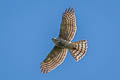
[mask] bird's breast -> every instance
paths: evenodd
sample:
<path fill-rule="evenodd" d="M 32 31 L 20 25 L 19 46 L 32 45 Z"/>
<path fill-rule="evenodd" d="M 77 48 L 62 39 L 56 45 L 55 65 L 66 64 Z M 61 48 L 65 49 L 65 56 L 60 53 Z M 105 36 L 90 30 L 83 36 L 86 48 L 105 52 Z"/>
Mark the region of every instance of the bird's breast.
<path fill-rule="evenodd" d="M 64 41 L 60 41 L 56 43 L 56 46 L 63 48 L 67 48 L 69 44 L 68 42 Z"/>

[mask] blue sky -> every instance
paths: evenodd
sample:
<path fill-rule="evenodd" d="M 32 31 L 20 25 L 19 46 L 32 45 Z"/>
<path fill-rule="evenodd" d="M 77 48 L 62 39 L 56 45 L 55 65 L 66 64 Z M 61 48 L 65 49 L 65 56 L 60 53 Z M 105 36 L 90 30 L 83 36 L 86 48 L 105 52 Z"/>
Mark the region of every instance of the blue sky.
<path fill-rule="evenodd" d="M 120 80 L 120 46 L 119 48 L 120 42 L 120 4 L 119 6 L 120 0 L 0 0 L 0 80 Z M 51 50 L 52 49 L 54 45 L 51 40 L 52 37 L 56 37 L 58 36 L 62 15 L 62 14 L 67 7 L 73 7 L 75 11 L 77 26 L 77 32 L 73 41 L 84 40 L 85 38 L 88 42 L 88 50 L 86 54 L 83 59 L 76 63 L 72 57 L 68 51 L 68 53 L 64 62 L 58 67 L 54 70 L 47 74 L 42 74 L 40 71 L 40 62 L 42 62 Z"/>

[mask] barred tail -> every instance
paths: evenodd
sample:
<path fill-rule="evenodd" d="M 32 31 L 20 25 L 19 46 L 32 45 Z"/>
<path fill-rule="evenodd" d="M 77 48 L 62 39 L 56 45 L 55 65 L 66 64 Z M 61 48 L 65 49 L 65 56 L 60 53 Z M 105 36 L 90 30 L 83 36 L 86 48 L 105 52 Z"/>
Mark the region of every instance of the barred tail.
<path fill-rule="evenodd" d="M 69 50 L 71 54 L 75 60 L 75 61 L 79 61 L 85 54 L 87 49 L 87 41 L 85 40 L 79 40 L 81 41 L 73 42 L 71 43 L 72 47 L 72 49 L 69 49 Z"/>

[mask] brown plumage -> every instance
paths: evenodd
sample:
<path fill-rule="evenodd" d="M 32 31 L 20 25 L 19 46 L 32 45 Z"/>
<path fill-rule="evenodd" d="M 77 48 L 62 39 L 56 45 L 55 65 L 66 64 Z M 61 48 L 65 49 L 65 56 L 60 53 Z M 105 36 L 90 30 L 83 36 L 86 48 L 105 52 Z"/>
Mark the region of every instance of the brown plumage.
<path fill-rule="evenodd" d="M 69 50 L 76 62 L 77 61 L 78 61 L 84 56 L 87 49 L 87 41 L 86 40 L 82 40 L 77 42 L 72 42 L 73 49 L 71 49 Z"/>
<path fill-rule="evenodd" d="M 62 20 L 60 29 L 59 38 L 61 38 L 67 41 L 71 41 L 73 38 L 75 34 L 76 30 L 76 21 L 74 12 L 73 8 L 68 8 L 70 9 L 66 9 L 62 16 Z"/>
<path fill-rule="evenodd" d="M 41 68 L 40 66 L 41 72 L 46 73 L 47 73 L 51 70 L 58 66 L 65 58 L 66 54 L 66 49 L 57 47 L 58 46 L 55 46 L 45 60 L 41 63 Z"/>
<path fill-rule="evenodd" d="M 41 68 L 40 66 L 41 72 L 46 73 L 50 72 L 52 70 L 62 63 L 64 60 L 66 56 L 67 51 L 68 49 L 75 60 L 76 61 L 80 60 L 84 55 L 86 51 L 87 47 L 87 43 L 86 40 L 83 40 L 75 42 L 71 42 L 71 41 L 74 37 L 76 30 L 76 21 L 74 12 L 73 8 L 68 8 L 70 9 L 66 9 L 62 16 L 62 22 L 61 22 L 59 35 L 57 39 L 56 38 L 52 38 L 52 40 L 55 44 L 54 48 L 52 50 L 48 55 L 45 60 L 41 63 Z"/>

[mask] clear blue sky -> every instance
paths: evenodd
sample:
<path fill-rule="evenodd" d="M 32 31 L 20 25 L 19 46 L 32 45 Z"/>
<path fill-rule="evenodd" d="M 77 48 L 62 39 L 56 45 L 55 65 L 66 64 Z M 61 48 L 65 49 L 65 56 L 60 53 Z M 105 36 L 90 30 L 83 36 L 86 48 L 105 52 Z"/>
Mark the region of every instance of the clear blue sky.
<path fill-rule="evenodd" d="M 120 80 L 120 41 L 120 0 L 0 0 L 0 80 Z M 62 65 L 59 66 L 59 67 L 47 74 L 42 74 L 40 71 L 40 62 L 42 62 L 51 50 L 52 49 L 54 45 L 51 40 L 52 37 L 57 37 L 59 31 L 61 20 L 61 16 L 64 11 L 64 10 L 69 7 L 74 7 L 77 23 L 77 32 L 73 41 L 76 41 L 86 39 L 88 42 L 88 50 L 86 54 L 83 59 L 76 63 L 72 57 L 68 51 L 68 53 L 65 60 Z"/>

